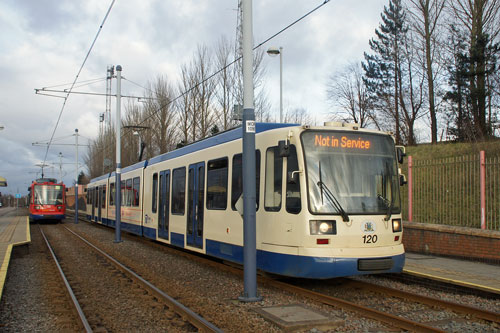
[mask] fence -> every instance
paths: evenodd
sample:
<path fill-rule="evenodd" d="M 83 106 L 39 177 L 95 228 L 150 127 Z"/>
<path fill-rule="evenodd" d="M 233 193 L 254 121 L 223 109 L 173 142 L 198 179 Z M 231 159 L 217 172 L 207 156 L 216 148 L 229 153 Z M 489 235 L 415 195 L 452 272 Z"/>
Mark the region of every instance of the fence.
<path fill-rule="evenodd" d="M 403 218 L 409 221 L 460 226 L 500 231 L 500 157 L 486 157 L 483 150 L 477 155 L 472 155 L 449 158 L 426 160 L 413 160 L 410 155 L 408 161 L 408 191 L 402 191 L 403 207 Z"/>

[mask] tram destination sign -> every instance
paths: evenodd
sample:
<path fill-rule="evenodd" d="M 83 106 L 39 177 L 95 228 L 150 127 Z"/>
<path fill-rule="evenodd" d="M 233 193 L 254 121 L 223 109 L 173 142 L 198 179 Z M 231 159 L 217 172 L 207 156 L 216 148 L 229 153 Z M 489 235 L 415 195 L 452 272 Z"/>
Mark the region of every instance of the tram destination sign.
<path fill-rule="evenodd" d="M 368 139 L 364 139 L 360 137 L 352 139 L 344 135 L 338 137 L 334 135 L 326 135 L 316 134 L 314 140 L 314 145 L 324 147 L 341 148 L 362 149 L 369 150 L 373 143 Z"/>
<path fill-rule="evenodd" d="M 371 133 L 332 131 L 309 131 L 302 134 L 303 145 L 317 151 L 346 152 L 368 154 L 394 154 L 394 142 L 390 136 Z"/>

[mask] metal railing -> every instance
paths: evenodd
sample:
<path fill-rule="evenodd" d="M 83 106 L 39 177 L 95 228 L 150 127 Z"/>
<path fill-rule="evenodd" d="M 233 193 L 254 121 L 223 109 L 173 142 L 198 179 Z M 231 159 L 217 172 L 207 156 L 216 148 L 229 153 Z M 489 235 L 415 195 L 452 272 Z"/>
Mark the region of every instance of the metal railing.
<path fill-rule="evenodd" d="M 408 162 L 408 188 L 402 188 L 403 212 L 403 218 L 409 221 L 460 226 L 493 230 L 500 230 L 500 156 L 486 157 L 483 150 L 477 155 L 471 155 L 448 158 L 427 160 L 414 160 L 409 155 Z"/>

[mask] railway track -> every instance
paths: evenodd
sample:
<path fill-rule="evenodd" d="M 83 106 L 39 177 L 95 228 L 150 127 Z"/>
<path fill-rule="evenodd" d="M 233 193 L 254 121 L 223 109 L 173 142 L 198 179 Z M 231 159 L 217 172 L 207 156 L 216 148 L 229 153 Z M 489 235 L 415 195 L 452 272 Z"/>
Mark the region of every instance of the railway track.
<path fill-rule="evenodd" d="M 61 225 L 46 227 L 39 227 L 56 263 L 62 276 L 79 318 L 78 326 L 89 332 L 94 330 L 103 331 L 117 331 L 160 330 L 176 332 L 190 331 L 219 332 L 218 328 L 195 313 L 129 269 L 112 257 L 72 231 Z M 87 272 L 93 272 L 90 277 Z"/>
<path fill-rule="evenodd" d="M 490 323 L 482 323 L 482 329 L 487 330 L 500 323 L 500 314 L 464 305 L 402 291 L 373 284 L 347 279 L 347 283 L 337 284 L 301 282 L 289 283 L 276 280 L 269 280 L 265 282 L 272 285 L 334 307 L 356 312 L 364 316 L 401 329 L 417 332 L 445 332 L 445 327 L 450 325 L 455 321 L 462 321 L 475 322 L 485 320 Z M 440 312 L 442 320 L 427 322 L 421 318 L 425 318 L 428 311 Z M 332 294 L 342 294 L 341 298 Z"/>
<path fill-rule="evenodd" d="M 319 303 L 331 306 L 337 309 L 345 310 L 379 322 L 382 330 L 394 327 L 404 330 L 419 332 L 432 332 L 455 331 L 452 327 L 454 321 L 460 322 L 464 325 L 476 325 L 477 331 L 498 330 L 500 314 L 438 299 L 407 293 L 392 289 L 353 280 L 345 279 L 339 286 L 338 279 L 331 280 L 338 284 L 332 285 L 327 281 L 289 280 L 293 283 L 281 281 L 267 276 L 258 276 L 259 284 L 271 286 L 312 300 Z M 188 257 L 190 261 L 197 261 L 220 270 L 230 272 L 242 276 L 241 268 L 227 265 L 183 251 L 134 236 L 125 235 L 148 246 L 158 247 L 167 252 L 174 252 L 178 255 Z M 344 296 L 335 295 L 337 290 L 343 290 Z M 429 321 L 424 318 L 426 313 L 430 313 L 429 318 L 435 318 Z"/>

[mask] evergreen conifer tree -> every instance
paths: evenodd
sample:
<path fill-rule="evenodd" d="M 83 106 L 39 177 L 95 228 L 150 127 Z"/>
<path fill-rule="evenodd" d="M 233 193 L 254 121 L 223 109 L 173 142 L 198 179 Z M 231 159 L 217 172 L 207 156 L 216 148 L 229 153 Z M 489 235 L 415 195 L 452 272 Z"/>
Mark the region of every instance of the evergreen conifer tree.
<path fill-rule="evenodd" d="M 369 42 L 373 54 L 364 54 L 365 61 L 362 64 L 365 74 L 364 82 L 371 96 L 372 102 L 381 113 L 383 118 L 382 121 L 386 124 L 378 127 L 387 127 L 394 130 L 397 144 L 401 144 L 400 113 L 399 106 L 401 95 L 401 65 L 402 61 L 401 57 L 403 50 L 402 46 L 405 40 L 408 29 L 405 23 L 406 16 L 402 6 L 401 0 L 390 0 L 389 7 L 385 6 L 381 15 L 382 21 L 378 29 L 375 30 L 376 38 L 372 38 Z"/>

